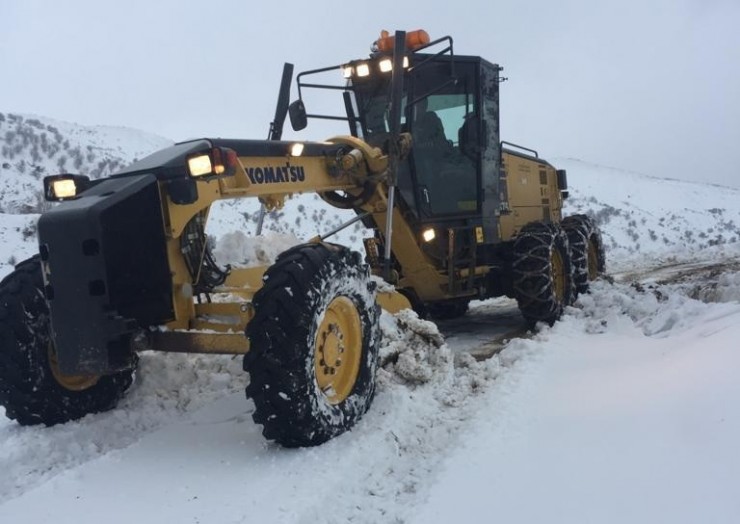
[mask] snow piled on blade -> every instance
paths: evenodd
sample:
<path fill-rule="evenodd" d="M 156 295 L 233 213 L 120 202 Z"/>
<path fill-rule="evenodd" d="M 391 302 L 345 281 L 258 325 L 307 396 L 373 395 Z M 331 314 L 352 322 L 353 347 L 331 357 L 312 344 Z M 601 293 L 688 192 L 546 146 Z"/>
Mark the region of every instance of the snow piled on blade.
<path fill-rule="evenodd" d="M 444 338 L 434 323 L 422 320 L 411 310 L 404 310 L 392 316 L 387 313 L 383 313 L 381 326 L 384 342 L 380 354 L 381 366 L 397 377 L 400 381 L 411 384 L 418 384 L 430 382 L 436 374 L 446 378 L 452 370 L 452 353 L 444 342 Z"/>
<path fill-rule="evenodd" d="M 404 310 L 393 315 L 383 312 L 381 319 L 382 343 L 380 351 L 380 361 L 381 369 L 379 374 L 380 388 L 388 390 L 400 386 L 406 389 L 430 388 L 437 401 L 446 406 L 454 406 L 463 403 L 466 398 L 484 388 L 487 382 L 497 376 L 501 367 L 513 364 L 517 359 L 513 356 L 517 350 L 506 352 L 491 359 L 479 362 L 468 353 L 452 351 L 445 341 L 436 324 L 419 318 L 417 314 L 410 310 Z"/>

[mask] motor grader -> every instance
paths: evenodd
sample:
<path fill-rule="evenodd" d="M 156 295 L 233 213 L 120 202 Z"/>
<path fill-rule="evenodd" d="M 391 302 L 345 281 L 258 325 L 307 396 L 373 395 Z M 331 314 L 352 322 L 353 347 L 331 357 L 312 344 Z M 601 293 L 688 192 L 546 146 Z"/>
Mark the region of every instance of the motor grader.
<path fill-rule="evenodd" d="M 555 322 L 569 303 L 605 268 L 598 228 L 583 214 L 562 219 L 562 203 L 567 194 L 566 175 L 528 149 L 501 142 L 499 131 L 499 88 L 502 68 L 479 57 L 455 55 L 450 36 L 432 41 L 424 31 L 398 32 L 378 38 L 369 57 L 296 75 L 298 99 L 288 105 L 293 74 L 290 63 L 285 68 L 269 140 L 213 139 L 192 140 L 161 150 L 104 179 L 67 174 L 44 178 L 46 199 L 59 203 L 38 219 L 39 255 L 20 263 L 0 284 L 0 401 L 9 417 L 24 425 L 61 423 L 112 408 L 132 384 L 139 349 L 243 355 L 250 380 L 245 393 L 255 402 L 254 421 L 264 426 L 264 436 L 286 446 L 317 445 L 352 427 L 369 407 L 373 396 L 378 355 L 380 307 L 392 313 L 408 307 L 435 318 L 464 315 L 470 300 L 501 296 L 515 297 L 526 322 Z M 291 194 L 315 192 L 330 204 L 356 213 L 346 225 L 359 221 L 374 234 L 364 240 L 365 256 L 319 237 L 285 251 L 270 267 L 236 268 L 218 266 L 204 231 L 212 204 L 221 199 L 257 197 L 265 210 L 278 209 Z M 346 122 L 348 133 L 321 142 L 280 140 L 287 114 L 295 130 L 304 129 L 309 120 L 319 118 Z M 341 95 L 343 111 L 339 116 L 308 113 L 306 95 L 318 89 Z"/>

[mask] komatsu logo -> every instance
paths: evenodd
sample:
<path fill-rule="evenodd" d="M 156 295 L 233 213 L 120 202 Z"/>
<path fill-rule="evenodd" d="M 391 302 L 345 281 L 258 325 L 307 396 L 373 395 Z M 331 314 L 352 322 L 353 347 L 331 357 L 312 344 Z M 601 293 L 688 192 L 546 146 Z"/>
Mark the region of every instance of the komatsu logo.
<path fill-rule="evenodd" d="M 281 167 L 265 167 L 247 168 L 246 173 L 251 183 L 256 184 L 282 183 L 293 182 L 301 182 L 305 180 L 305 171 L 303 166 L 283 166 Z"/>

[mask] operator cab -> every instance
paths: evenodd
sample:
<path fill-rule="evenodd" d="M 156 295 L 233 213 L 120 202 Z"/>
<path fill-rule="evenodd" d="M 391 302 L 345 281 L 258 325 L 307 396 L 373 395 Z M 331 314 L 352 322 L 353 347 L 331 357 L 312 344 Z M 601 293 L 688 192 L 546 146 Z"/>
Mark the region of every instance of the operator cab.
<path fill-rule="evenodd" d="M 501 159 L 498 104 L 500 67 L 479 57 L 453 55 L 451 38 L 447 37 L 420 46 L 417 50 L 409 49 L 403 59 L 404 74 L 401 107 L 401 132 L 411 132 L 413 142 L 410 155 L 399 164 L 397 183 L 399 195 L 418 232 L 433 226 L 438 229 L 458 228 L 469 231 L 478 227 L 486 243 L 497 241 L 499 237 L 495 216 L 502 205 Z M 301 76 L 335 70 L 337 66 L 298 74 L 298 89 L 313 88 L 342 89 L 346 114 L 341 116 L 307 115 L 311 117 L 348 121 L 350 134 L 387 151 L 392 129 L 389 109 L 391 100 L 392 54 L 376 51 L 369 59 L 355 60 L 338 67 L 348 81 L 344 87 L 302 83 Z M 446 43 L 447 47 L 435 54 L 428 51 Z"/>
<path fill-rule="evenodd" d="M 476 57 L 413 55 L 410 68 L 405 80 L 402 108 L 402 130 L 412 133 L 413 143 L 411 154 L 399 171 L 398 186 L 402 197 L 408 206 L 421 221 L 462 218 L 471 215 L 479 215 L 481 210 L 483 180 L 493 177 L 493 172 L 488 173 L 489 177 L 484 176 L 482 152 L 489 146 L 498 148 L 498 136 L 492 136 L 490 141 L 482 141 L 481 106 L 485 96 L 481 89 L 481 69 L 486 67 L 496 74 L 497 68 Z M 370 75 L 351 79 L 357 114 L 357 127 L 350 130 L 372 145 L 381 145 L 389 136 L 388 106 L 389 76 L 374 78 Z M 492 107 L 496 93 L 488 93 Z M 494 169 L 498 166 L 485 166 Z"/>

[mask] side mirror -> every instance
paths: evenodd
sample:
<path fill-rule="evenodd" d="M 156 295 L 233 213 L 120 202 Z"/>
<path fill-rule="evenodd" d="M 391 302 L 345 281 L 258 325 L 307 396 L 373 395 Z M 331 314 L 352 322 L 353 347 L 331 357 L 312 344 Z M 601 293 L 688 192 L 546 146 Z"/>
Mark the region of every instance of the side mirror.
<path fill-rule="evenodd" d="M 293 130 L 298 131 L 305 129 L 307 126 L 307 116 L 304 103 L 300 99 L 291 103 L 288 108 L 289 116 Z"/>
<path fill-rule="evenodd" d="M 568 189 L 567 176 L 566 170 L 562 169 L 556 171 L 557 177 L 557 181 L 558 189 L 564 192 Z"/>

